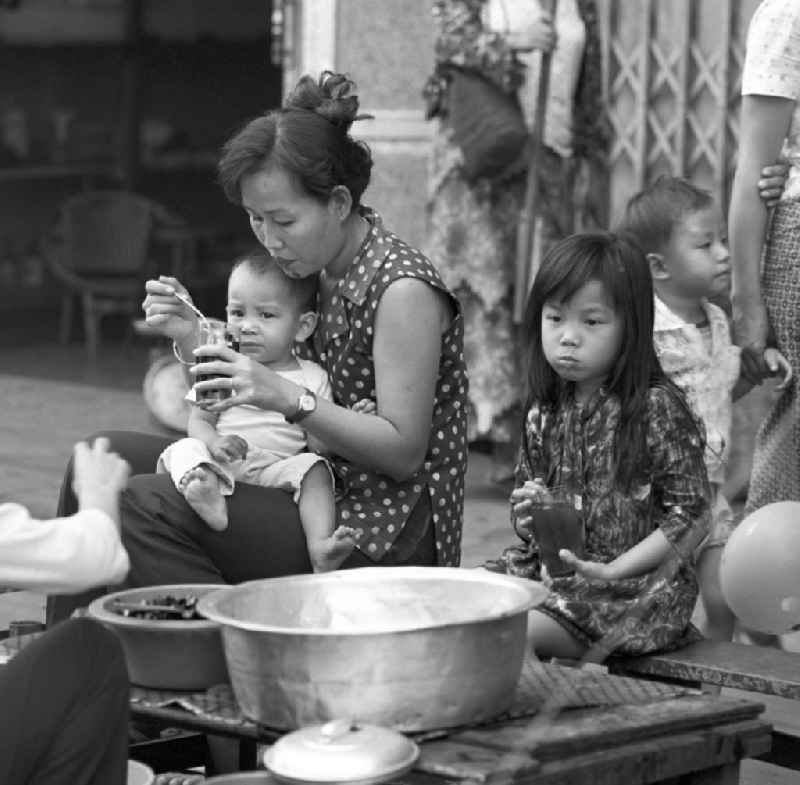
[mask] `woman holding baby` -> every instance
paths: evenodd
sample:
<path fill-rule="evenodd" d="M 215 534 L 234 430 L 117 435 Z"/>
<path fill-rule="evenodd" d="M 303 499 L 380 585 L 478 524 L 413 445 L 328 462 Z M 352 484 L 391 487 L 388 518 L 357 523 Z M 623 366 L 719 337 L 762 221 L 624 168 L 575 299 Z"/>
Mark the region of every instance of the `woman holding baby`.
<path fill-rule="evenodd" d="M 325 445 L 335 480 L 337 523 L 356 529 L 357 545 L 342 567 L 377 565 L 458 565 L 466 465 L 466 376 L 463 355 L 463 325 L 459 306 L 427 259 L 386 230 L 377 214 L 360 203 L 373 166 L 369 149 L 350 135 L 350 125 L 360 116 L 353 83 L 342 75 L 324 71 L 318 81 L 304 76 L 282 106 L 250 121 L 224 145 L 218 176 L 227 197 L 244 208 L 256 237 L 290 277 L 319 276 L 319 325 L 306 348 L 328 372 L 334 400 L 309 399 L 307 391 L 228 347 L 204 347 L 201 354 L 214 360 L 192 367 L 191 373 L 218 374 L 223 378 L 201 383 L 227 389 L 233 396 L 215 406 L 249 405 L 301 420 L 309 435 Z M 119 432 L 109 434 L 113 448 L 131 463 L 134 474 L 122 499 L 122 536 L 131 559 L 130 585 L 194 582 L 227 583 L 311 571 L 297 509 L 288 493 L 240 483 L 227 501 L 229 526 L 223 531 L 211 530 L 192 510 L 167 476 L 153 474 L 156 460 L 168 440 L 142 434 Z M 197 318 L 174 294 L 188 294 L 178 280 L 163 277 L 147 284 L 143 306 L 148 324 L 174 341 L 180 357 L 191 359 L 196 348 Z M 58 620 L 86 601 L 86 597 L 55 597 L 49 601 L 48 621 Z M 59 504 L 63 513 L 74 505 L 67 475 Z M 366 398 L 375 402 L 373 413 L 352 405 Z"/>

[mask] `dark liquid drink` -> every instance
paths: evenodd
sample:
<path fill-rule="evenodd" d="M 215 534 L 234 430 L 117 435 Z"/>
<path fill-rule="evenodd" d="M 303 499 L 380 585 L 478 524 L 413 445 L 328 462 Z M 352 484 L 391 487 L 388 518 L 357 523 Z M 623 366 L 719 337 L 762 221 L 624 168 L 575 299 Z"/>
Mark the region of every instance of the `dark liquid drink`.
<path fill-rule="evenodd" d="M 210 390 L 197 391 L 197 399 L 201 401 L 219 401 L 230 397 L 231 393 L 229 389 L 208 389 Z M 239 351 L 239 341 L 234 335 L 226 331 L 224 334 L 224 343 L 230 348 L 237 352 Z M 223 378 L 223 375 L 217 374 L 198 374 L 194 379 L 198 382 L 219 378 Z M 196 360 L 198 364 L 203 363 L 216 361 L 218 358 L 211 356 L 198 356 Z M 209 339 L 208 343 L 213 343 Z"/>
<path fill-rule="evenodd" d="M 535 508 L 532 513 L 532 523 L 541 558 L 551 577 L 561 577 L 574 574 L 574 569 L 562 561 L 558 554 L 560 549 L 568 549 L 579 558 L 584 557 L 584 540 L 582 514 L 574 508 L 574 504 L 567 502 L 551 502 L 544 506 Z"/>

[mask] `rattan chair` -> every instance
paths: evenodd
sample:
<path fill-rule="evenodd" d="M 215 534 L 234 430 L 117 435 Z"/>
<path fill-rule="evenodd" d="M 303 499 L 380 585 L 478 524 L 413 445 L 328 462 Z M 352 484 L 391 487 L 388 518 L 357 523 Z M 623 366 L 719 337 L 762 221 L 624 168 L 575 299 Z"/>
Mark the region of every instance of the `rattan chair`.
<path fill-rule="evenodd" d="M 69 341 L 73 321 L 75 300 L 81 301 L 84 333 L 89 360 L 96 359 L 100 338 L 101 319 L 110 314 L 138 315 L 143 297 L 143 284 L 149 274 L 154 274 L 153 253 L 161 228 L 172 229 L 184 226 L 183 222 L 158 203 L 141 195 L 121 190 L 94 190 L 69 197 L 61 206 L 56 230 L 42 241 L 42 253 L 52 274 L 63 285 L 59 337 L 62 344 Z"/>

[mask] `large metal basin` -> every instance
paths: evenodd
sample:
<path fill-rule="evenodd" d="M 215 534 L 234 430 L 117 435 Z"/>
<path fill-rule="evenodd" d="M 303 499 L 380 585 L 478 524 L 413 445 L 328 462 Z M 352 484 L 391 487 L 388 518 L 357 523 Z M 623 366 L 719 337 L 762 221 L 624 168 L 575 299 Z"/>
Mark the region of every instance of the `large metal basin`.
<path fill-rule="evenodd" d="M 200 613 L 221 625 L 223 645 L 233 689 L 245 716 L 265 725 L 284 730 L 341 717 L 411 731 L 452 727 L 497 716 L 509 707 L 519 677 L 526 641 L 527 611 L 543 597 L 538 584 L 481 570 L 425 567 L 373 568 L 254 581 L 224 588 L 199 600 Z"/>

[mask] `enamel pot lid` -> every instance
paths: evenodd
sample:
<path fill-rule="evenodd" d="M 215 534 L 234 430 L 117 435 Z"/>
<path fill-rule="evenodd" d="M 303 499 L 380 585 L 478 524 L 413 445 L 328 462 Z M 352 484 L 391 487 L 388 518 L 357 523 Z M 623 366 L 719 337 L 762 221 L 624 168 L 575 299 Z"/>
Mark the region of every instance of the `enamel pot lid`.
<path fill-rule="evenodd" d="M 340 783 L 351 785 L 371 785 L 395 778 L 409 770 L 419 757 L 419 748 L 414 742 L 399 732 L 381 726 L 357 723 L 346 720 L 334 720 L 323 724 L 308 726 L 287 734 L 276 741 L 264 754 L 264 765 L 275 777 L 291 785 L 310 785 Z"/>

